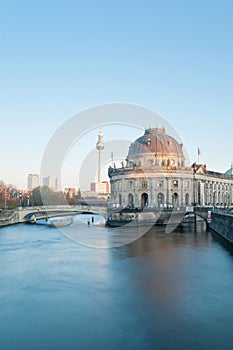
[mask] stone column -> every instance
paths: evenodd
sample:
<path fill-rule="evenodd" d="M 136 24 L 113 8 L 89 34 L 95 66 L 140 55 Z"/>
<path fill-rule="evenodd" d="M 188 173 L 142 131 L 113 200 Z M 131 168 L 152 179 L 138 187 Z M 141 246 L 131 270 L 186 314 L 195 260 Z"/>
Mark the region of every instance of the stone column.
<path fill-rule="evenodd" d="M 179 205 L 182 207 L 186 206 L 185 205 L 184 194 L 184 189 L 183 178 L 180 179 L 181 183 L 181 192 L 180 190 L 181 194 L 180 203 Z"/>
<path fill-rule="evenodd" d="M 136 178 L 134 181 L 134 185 L 133 183 L 134 187 L 134 191 L 135 203 L 135 207 L 139 207 L 138 194 L 138 181 Z"/>
<path fill-rule="evenodd" d="M 149 206 L 153 206 L 153 197 L 152 182 L 152 178 L 149 178 L 148 181 L 148 197 L 149 201 L 148 199 L 148 204 Z"/>
<path fill-rule="evenodd" d="M 167 208 L 170 203 L 170 185 L 171 181 L 169 177 L 166 177 L 166 202 Z"/>

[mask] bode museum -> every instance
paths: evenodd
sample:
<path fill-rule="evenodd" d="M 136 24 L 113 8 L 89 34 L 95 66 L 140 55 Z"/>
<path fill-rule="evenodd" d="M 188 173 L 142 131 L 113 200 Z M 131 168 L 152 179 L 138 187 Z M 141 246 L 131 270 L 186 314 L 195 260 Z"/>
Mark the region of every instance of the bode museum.
<path fill-rule="evenodd" d="M 108 175 L 109 175 L 111 187 L 111 208 L 132 208 L 130 209 L 149 208 L 153 209 L 160 208 L 178 208 L 192 206 L 227 206 L 233 204 L 233 164 L 225 174 L 207 170 L 206 165 L 200 164 L 187 165 L 183 150 L 183 145 L 167 134 L 165 128 L 150 128 L 145 130 L 144 135 L 135 140 L 130 146 L 126 160 L 126 165 L 123 161 L 121 168 L 109 167 Z"/>

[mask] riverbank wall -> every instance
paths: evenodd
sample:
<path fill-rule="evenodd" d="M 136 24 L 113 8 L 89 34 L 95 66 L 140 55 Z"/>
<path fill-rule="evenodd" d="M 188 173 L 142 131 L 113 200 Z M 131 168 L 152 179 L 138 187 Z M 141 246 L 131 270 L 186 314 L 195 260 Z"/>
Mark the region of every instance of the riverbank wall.
<path fill-rule="evenodd" d="M 223 237 L 228 241 L 232 243 L 233 243 L 233 215 L 222 213 L 212 213 L 211 217 L 212 221 L 209 224 L 210 229 L 211 229 Z"/>
<path fill-rule="evenodd" d="M 24 221 L 19 213 L 19 211 L 3 211 L 0 216 L 0 227 L 16 224 L 21 223 Z"/>

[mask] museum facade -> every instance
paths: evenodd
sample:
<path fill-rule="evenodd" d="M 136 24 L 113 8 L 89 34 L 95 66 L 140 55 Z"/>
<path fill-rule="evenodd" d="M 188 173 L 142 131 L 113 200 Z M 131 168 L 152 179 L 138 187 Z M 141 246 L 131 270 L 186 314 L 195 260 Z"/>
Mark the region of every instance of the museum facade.
<path fill-rule="evenodd" d="M 130 146 L 126 160 L 126 163 L 122 162 L 122 166 L 119 168 L 109 166 L 108 174 L 110 179 L 111 191 L 110 207 L 115 208 L 176 208 L 185 207 L 193 205 L 208 206 L 226 206 L 232 204 L 233 200 L 233 175 L 228 173 L 224 174 L 207 170 L 206 165 L 200 164 L 186 165 L 186 161 L 183 149 L 183 145 L 176 140 L 171 136 L 167 135 L 164 128 L 150 128 L 145 130 L 144 134 L 133 142 Z"/>

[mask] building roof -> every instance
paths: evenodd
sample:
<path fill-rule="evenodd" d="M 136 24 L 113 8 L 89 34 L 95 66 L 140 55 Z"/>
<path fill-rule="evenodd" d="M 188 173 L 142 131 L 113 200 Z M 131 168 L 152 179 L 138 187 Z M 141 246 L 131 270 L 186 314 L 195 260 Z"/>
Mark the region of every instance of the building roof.
<path fill-rule="evenodd" d="M 164 128 L 150 128 L 146 129 L 144 135 L 135 140 L 130 146 L 128 156 L 132 156 L 149 153 L 158 154 L 168 155 L 173 154 L 183 156 L 182 144 L 178 143 L 172 136 L 167 135 Z"/>

